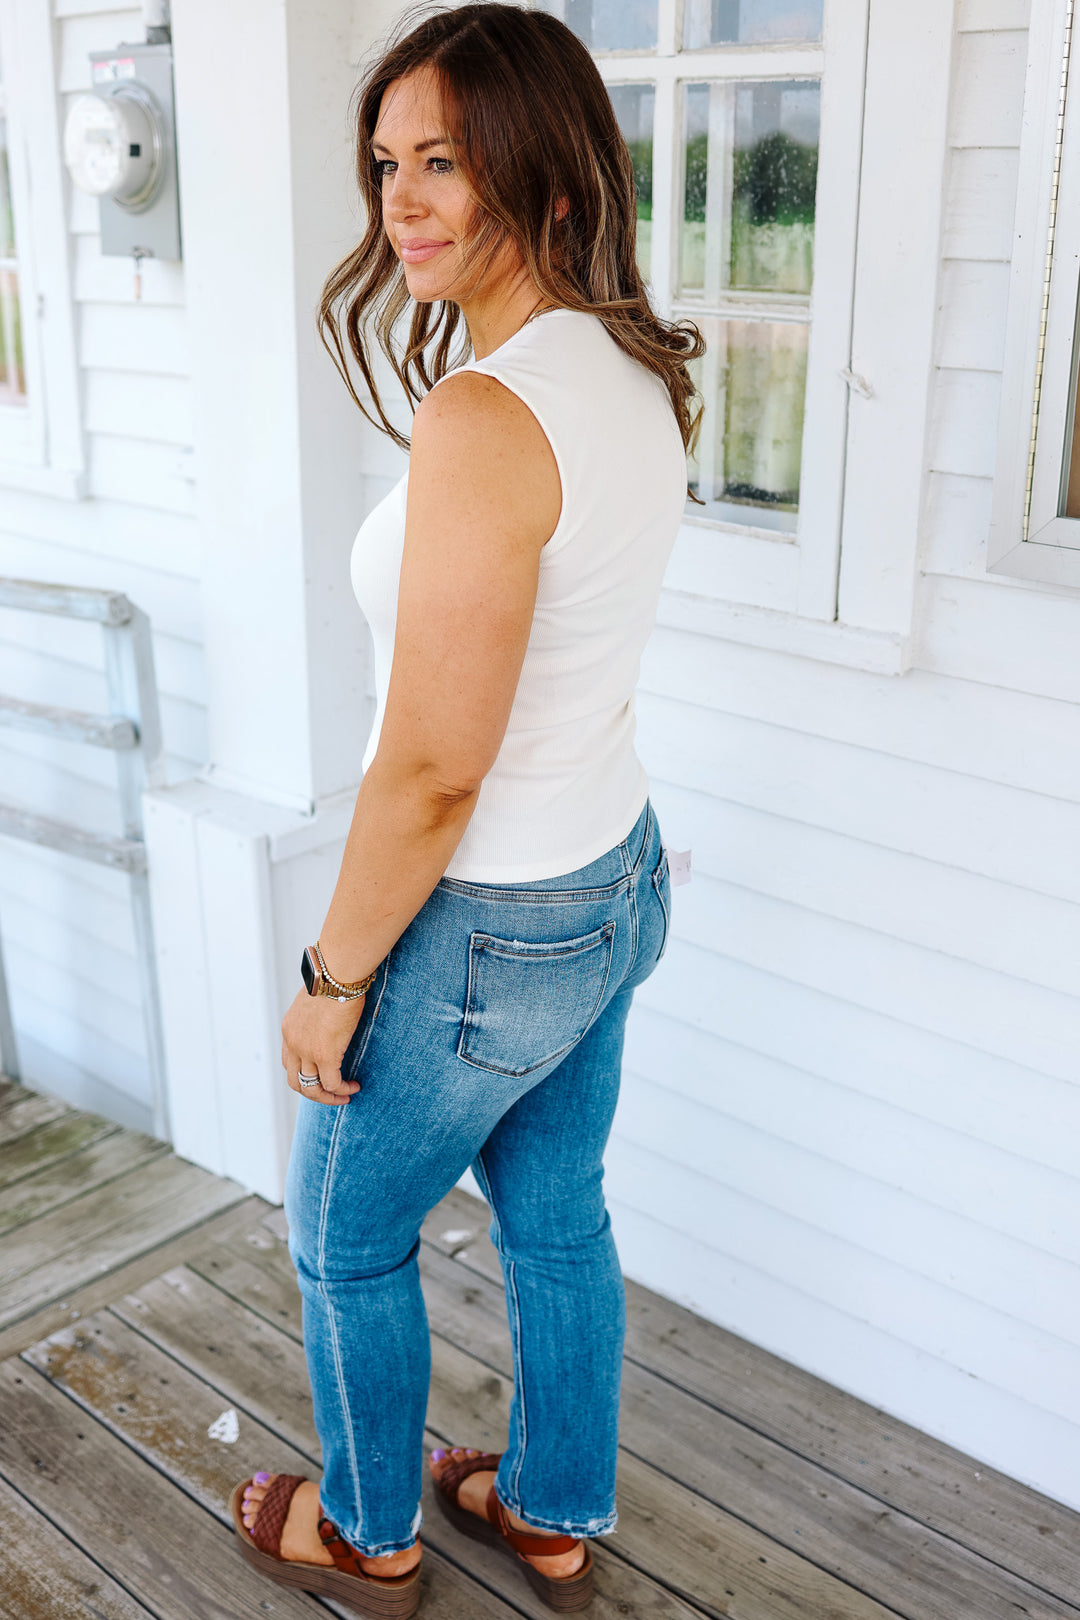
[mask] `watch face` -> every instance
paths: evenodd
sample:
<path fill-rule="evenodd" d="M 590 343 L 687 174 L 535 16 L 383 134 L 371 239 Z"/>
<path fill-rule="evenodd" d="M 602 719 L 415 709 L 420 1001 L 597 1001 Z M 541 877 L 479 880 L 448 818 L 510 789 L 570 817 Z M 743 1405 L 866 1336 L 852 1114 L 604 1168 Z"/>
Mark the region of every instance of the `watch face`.
<path fill-rule="evenodd" d="M 301 962 L 301 972 L 303 981 L 308 994 L 314 996 L 316 981 L 315 965 L 313 962 L 309 948 L 305 948 Z"/>

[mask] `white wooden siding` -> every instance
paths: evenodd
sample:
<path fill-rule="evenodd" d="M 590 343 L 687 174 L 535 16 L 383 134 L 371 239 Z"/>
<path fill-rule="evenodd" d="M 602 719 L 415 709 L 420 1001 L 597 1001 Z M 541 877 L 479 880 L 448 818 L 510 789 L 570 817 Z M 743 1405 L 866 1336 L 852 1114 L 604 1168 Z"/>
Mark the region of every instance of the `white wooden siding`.
<path fill-rule="evenodd" d="M 152 619 L 169 771 L 176 778 L 189 775 L 207 759 L 206 714 L 202 666 L 199 543 L 193 515 L 194 485 L 182 266 L 144 262 L 141 303 L 134 300 L 133 265 L 100 255 L 95 201 L 73 191 L 69 211 L 87 459 L 87 499 L 72 502 L 0 488 L 0 572 L 124 590 Z M 24 1066 L 30 1080 L 135 1126 L 149 1125 L 149 1089 L 125 879 L 50 852 L 0 839 L 0 917 Z M 43 701 L 104 710 L 101 638 L 93 626 L 0 613 L 0 690 Z M 0 733 L 0 775 L 3 797 L 103 830 L 118 830 L 113 757 L 43 738 Z M 88 51 L 144 37 L 139 8 L 111 8 L 81 0 L 57 0 L 58 87 L 65 96 L 89 86 Z"/>
<path fill-rule="evenodd" d="M 638 737 L 669 842 L 694 848 L 695 882 L 674 894 L 672 944 L 634 1007 L 607 1182 L 626 1269 L 771 1349 L 1079 1507 L 1075 1460 L 1080 1439 L 1080 1181 L 1076 1149 L 1080 1134 L 1080 600 L 985 574 L 1026 48 L 1027 0 L 963 0 L 959 3 L 919 590 L 914 671 L 896 680 L 662 628 L 644 659 Z"/>

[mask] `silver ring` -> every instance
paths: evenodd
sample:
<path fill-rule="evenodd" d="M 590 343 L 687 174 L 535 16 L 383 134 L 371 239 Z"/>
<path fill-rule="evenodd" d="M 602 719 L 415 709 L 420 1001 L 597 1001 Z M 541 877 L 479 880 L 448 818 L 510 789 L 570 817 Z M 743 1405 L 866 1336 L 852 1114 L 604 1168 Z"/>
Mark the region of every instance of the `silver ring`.
<path fill-rule="evenodd" d="M 298 1082 L 301 1087 L 308 1088 L 317 1087 L 320 1083 L 320 1079 L 318 1074 L 311 1076 L 304 1075 L 302 1072 L 298 1072 Z"/>

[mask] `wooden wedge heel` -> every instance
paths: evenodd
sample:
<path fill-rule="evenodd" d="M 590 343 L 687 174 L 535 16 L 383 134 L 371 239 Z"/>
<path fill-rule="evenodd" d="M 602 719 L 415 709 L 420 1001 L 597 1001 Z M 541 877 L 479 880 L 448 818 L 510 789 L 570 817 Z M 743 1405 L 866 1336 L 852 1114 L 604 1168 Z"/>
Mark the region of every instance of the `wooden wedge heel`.
<path fill-rule="evenodd" d="M 497 1470 L 501 1458 L 491 1453 L 452 1460 L 435 1479 L 435 1496 L 441 1511 L 453 1526 L 470 1539 L 498 1547 L 515 1560 L 521 1572 L 545 1605 L 556 1612 L 574 1612 L 585 1608 L 594 1596 L 593 1556 L 588 1542 L 567 1536 L 531 1534 L 517 1530 L 511 1525 L 505 1508 L 492 1487 L 486 1500 L 486 1520 L 459 1505 L 458 1496 L 461 1484 L 473 1473 Z M 530 1557 L 551 1556 L 570 1551 L 580 1544 L 584 1549 L 584 1563 L 572 1576 L 558 1578 L 544 1574 L 528 1561 Z"/>
<path fill-rule="evenodd" d="M 333 1567 L 283 1559 L 280 1554 L 281 1535 L 293 1494 L 304 1480 L 304 1476 L 278 1475 L 268 1488 L 250 1533 L 242 1521 L 243 1494 L 254 1481 L 247 1479 L 236 1485 L 229 1504 L 240 1553 L 248 1563 L 279 1584 L 296 1587 L 318 1596 L 331 1598 L 371 1620 L 408 1620 L 416 1612 L 420 1599 L 420 1567 L 401 1577 L 383 1578 L 370 1575 L 360 1567 L 359 1556 L 340 1536 L 335 1526 L 325 1517 L 319 1524 L 320 1539 L 334 1561 Z"/>

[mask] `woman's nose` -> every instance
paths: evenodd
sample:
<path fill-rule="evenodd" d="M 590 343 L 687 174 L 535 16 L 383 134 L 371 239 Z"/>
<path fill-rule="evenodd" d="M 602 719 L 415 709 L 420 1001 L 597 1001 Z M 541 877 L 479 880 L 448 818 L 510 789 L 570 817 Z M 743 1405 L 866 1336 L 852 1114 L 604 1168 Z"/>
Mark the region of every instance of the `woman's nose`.
<path fill-rule="evenodd" d="M 384 211 L 388 217 L 397 222 L 416 217 L 425 211 L 420 190 L 415 180 L 403 175 L 399 171 L 392 176 L 384 196 Z"/>

